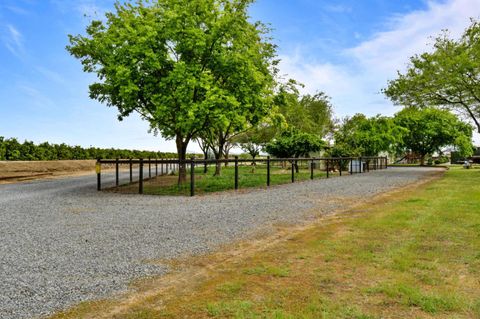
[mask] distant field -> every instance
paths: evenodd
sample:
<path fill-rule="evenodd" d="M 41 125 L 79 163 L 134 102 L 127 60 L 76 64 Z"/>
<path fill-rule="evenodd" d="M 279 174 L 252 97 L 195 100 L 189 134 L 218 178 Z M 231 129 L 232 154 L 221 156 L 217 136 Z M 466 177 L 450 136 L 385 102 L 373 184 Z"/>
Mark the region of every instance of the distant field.
<path fill-rule="evenodd" d="M 61 160 L 57 161 L 0 161 L 0 183 L 10 183 L 29 180 L 49 178 L 58 176 L 73 175 L 84 173 L 91 173 L 95 171 L 95 160 Z"/>

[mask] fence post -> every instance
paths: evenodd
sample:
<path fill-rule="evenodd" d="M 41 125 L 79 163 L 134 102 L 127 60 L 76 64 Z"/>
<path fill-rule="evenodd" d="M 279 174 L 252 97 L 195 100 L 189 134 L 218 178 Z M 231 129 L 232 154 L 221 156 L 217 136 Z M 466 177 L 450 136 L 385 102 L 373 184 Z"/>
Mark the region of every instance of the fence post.
<path fill-rule="evenodd" d="M 311 163 L 310 168 L 310 179 L 313 180 L 314 178 L 314 159 L 312 159 L 310 165 Z"/>
<path fill-rule="evenodd" d="M 350 158 L 350 175 L 354 174 L 353 173 L 353 158 Z"/>
<path fill-rule="evenodd" d="M 235 156 L 235 190 L 238 190 L 238 156 Z"/>
<path fill-rule="evenodd" d="M 155 175 L 157 178 L 158 174 L 158 158 L 155 158 Z"/>
<path fill-rule="evenodd" d="M 116 187 L 120 186 L 119 185 L 119 160 L 117 157 L 115 161 L 116 173 Z"/>
<path fill-rule="evenodd" d="M 339 161 L 339 175 L 342 176 L 342 166 L 343 162 L 342 159 L 337 160 Z"/>
<path fill-rule="evenodd" d="M 195 194 L 195 166 L 194 157 L 191 157 L 191 161 L 190 180 L 190 196 L 192 196 L 192 198 Z"/>
<path fill-rule="evenodd" d="M 329 161 L 327 158 L 326 163 L 326 177 L 329 178 Z"/>
<path fill-rule="evenodd" d="M 388 169 L 388 157 L 385 157 L 385 169 Z"/>
<path fill-rule="evenodd" d="M 291 162 L 291 180 L 293 184 L 295 180 L 295 170 L 294 165 L 295 161 L 293 159 Z"/>
<path fill-rule="evenodd" d="M 143 194 L 143 160 L 144 159 L 140 158 L 139 167 L 139 194 Z"/>
<path fill-rule="evenodd" d="M 97 190 L 100 191 L 101 189 L 101 164 L 100 159 L 97 159 L 96 167 L 97 179 Z"/>
<path fill-rule="evenodd" d="M 270 164 L 271 164 L 270 160 L 270 156 L 267 156 L 267 186 L 270 186 Z"/>
<path fill-rule="evenodd" d="M 162 177 L 164 175 L 163 171 L 164 173 L 163 164 L 164 166 L 164 162 L 162 157 L 160 160 L 160 173 Z"/>
<path fill-rule="evenodd" d="M 129 179 L 131 184 L 133 181 L 133 171 L 132 173 L 133 167 L 132 158 L 130 158 L 129 161 Z"/>
<path fill-rule="evenodd" d="M 148 161 L 149 176 L 149 179 L 151 179 L 151 159 L 149 156 Z"/>

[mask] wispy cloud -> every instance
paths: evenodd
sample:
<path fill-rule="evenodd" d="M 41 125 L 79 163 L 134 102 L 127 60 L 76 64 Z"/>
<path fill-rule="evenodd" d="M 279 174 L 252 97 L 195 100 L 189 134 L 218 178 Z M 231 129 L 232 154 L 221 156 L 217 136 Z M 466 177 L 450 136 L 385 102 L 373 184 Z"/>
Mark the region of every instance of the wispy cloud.
<path fill-rule="evenodd" d="M 105 9 L 102 8 L 93 2 L 89 1 L 84 1 L 86 2 L 81 2 L 77 4 L 76 9 L 76 11 L 88 17 L 95 18 L 100 18 L 104 16 Z"/>
<path fill-rule="evenodd" d="M 338 64 L 318 62 L 309 58 L 310 54 L 301 50 L 284 57 L 281 66 L 282 72 L 287 73 L 306 85 L 305 91 L 310 93 L 320 89 L 332 96 L 333 101 L 340 116 L 361 112 L 373 115 L 377 113 L 391 114 L 398 110 L 379 93 L 382 87 L 386 86 L 387 80 L 395 77 L 397 70 L 404 70 L 411 56 L 429 49 L 429 44 L 434 41 L 430 38 L 437 35 L 444 29 L 448 29 L 452 37 L 458 37 L 470 22 L 469 17 L 479 18 L 480 14 L 480 0 L 449 0 L 447 1 L 429 1 L 425 10 L 414 11 L 404 15 L 392 16 L 385 24 L 385 30 L 375 34 L 355 47 L 346 49 L 341 53 L 345 58 L 346 63 Z"/>
<path fill-rule="evenodd" d="M 19 6 L 13 5 L 5 5 L 2 7 L 9 11 L 15 14 L 23 15 L 27 15 L 31 13 L 27 10 Z"/>
<path fill-rule="evenodd" d="M 18 89 L 23 93 L 25 97 L 27 97 L 30 102 L 31 100 L 31 105 L 29 106 L 32 106 L 38 109 L 50 109 L 56 106 L 55 105 L 55 104 L 52 99 L 51 99 L 45 95 L 39 90 L 32 86 L 28 84 L 19 84 Z"/>
<path fill-rule="evenodd" d="M 56 82 L 61 84 L 65 82 L 65 79 L 58 73 L 52 70 L 42 66 L 38 66 L 34 69 L 50 81 Z"/>
<path fill-rule="evenodd" d="M 430 48 L 429 44 L 435 41 L 431 38 L 438 35 L 443 29 L 448 29 L 451 36 L 458 37 L 470 22 L 468 18 L 476 18 L 480 17 L 480 0 L 452 0 L 445 2 L 441 2 L 429 1 L 427 10 L 415 11 L 403 16 L 396 16 L 391 18 L 388 22 L 389 29 L 385 31 L 377 33 L 369 40 L 362 43 L 356 47 L 346 51 L 364 67 L 389 76 L 394 76 L 397 69 L 404 70 L 409 57 L 417 53 L 421 53 Z"/>
<path fill-rule="evenodd" d="M 17 28 L 10 24 L 7 24 L 4 28 L 2 38 L 2 40 L 5 46 L 11 53 L 17 57 L 22 58 L 25 56 L 25 52 L 23 36 L 21 32 Z"/>
<path fill-rule="evenodd" d="M 325 10 L 336 13 L 349 13 L 353 11 L 353 8 L 350 6 L 338 4 L 336 5 L 329 5 L 325 6 Z"/>
<path fill-rule="evenodd" d="M 56 6 L 60 11 L 65 13 L 67 12 L 74 11 L 78 14 L 91 18 L 99 19 L 103 17 L 106 11 L 106 9 L 96 0 L 50 0 L 50 2 Z"/>

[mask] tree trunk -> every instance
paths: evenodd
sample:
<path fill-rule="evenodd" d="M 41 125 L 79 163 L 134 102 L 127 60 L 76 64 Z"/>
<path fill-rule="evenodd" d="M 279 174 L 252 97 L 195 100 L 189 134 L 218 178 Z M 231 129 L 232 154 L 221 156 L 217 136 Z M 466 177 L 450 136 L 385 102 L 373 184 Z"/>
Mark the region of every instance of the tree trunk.
<path fill-rule="evenodd" d="M 203 152 L 205 162 L 204 165 L 204 174 L 206 174 L 208 170 L 208 168 L 206 167 L 208 167 L 206 162 L 208 158 L 208 148 L 207 150 Z"/>
<path fill-rule="evenodd" d="M 427 156 L 423 154 L 422 156 L 421 154 L 421 166 L 424 166 L 425 164 L 425 156 Z"/>
<path fill-rule="evenodd" d="M 220 137 L 218 141 L 218 146 L 217 144 L 218 149 L 216 152 L 214 149 L 214 153 L 216 161 L 216 168 L 214 176 L 220 176 L 221 174 L 221 164 L 219 161 L 224 153 L 225 142 L 223 138 Z"/>
<path fill-rule="evenodd" d="M 217 158 L 215 173 L 214 176 L 220 176 L 221 174 L 221 164 L 218 160 Z"/>
<path fill-rule="evenodd" d="M 224 157 L 226 160 L 230 159 L 229 158 L 229 150 L 225 150 Z M 229 163 L 228 161 L 225 162 L 225 167 L 227 167 Z"/>
<path fill-rule="evenodd" d="M 186 162 L 185 164 L 186 158 L 186 151 L 188 143 L 188 140 L 183 141 L 183 138 L 177 135 L 176 140 L 177 152 L 179 161 L 178 178 L 178 183 L 179 185 L 186 182 Z"/>
<path fill-rule="evenodd" d="M 214 176 L 220 176 L 221 174 L 221 163 L 218 161 L 221 159 L 222 153 L 220 146 L 218 152 L 214 151 L 215 160 L 216 160 L 215 172 Z"/>

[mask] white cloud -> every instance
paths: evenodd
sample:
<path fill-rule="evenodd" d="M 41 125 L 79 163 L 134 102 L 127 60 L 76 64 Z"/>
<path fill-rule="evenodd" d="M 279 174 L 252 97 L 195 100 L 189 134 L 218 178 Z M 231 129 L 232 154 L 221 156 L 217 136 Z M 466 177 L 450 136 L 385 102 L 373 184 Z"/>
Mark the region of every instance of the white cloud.
<path fill-rule="evenodd" d="M 75 11 L 78 14 L 86 16 L 86 17 L 98 19 L 102 18 L 107 10 L 99 4 L 97 0 L 50 0 L 51 3 L 56 6 L 59 11 L 66 13 L 71 11 Z"/>
<path fill-rule="evenodd" d="M 336 13 L 343 13 L 352 12 L 352 7 L 344 5 L 336 4 L 338 5 L 328 5 L 324 8 L 328 11 Z"/>
<path fill-rule="evenodd" d="M 31 103 L 30 107 L 34 107 L 37 109 L 41 109 L 45 110 L 54 108 L 57 106 L 52 99 L 45 95 L 39 90 L 32 86 L 28 84 L 19 84 L 18 87 L 19 91 L 22 92 L 25 97 L 28 97 L 28 99 Z"/>
<path fill-rule="evenodd" d="M 347 54 L 350 54 L 354 58 L 365 68 L 371 69 L 377 73 L 390 76 L 394 76 L 397 69 L 404 69 L 410 56 L 423 52 L 429 49 L 434 37 L 440 34 L 442 30 L 448 29 L 449 33 L 454 37 L 458 37 L 470 22 L 468 18 L 476 18 L 480 17 L 480 0 L 451 0 L 444 3 L 429 1 L 427 10 L 415 11 L 406 15 L 393 17 L 389 22 L 389 30 L 377 33 L 369 40 L 362 43 L 357 47 L 347 50 Z"/>
<path fill-rule="evenodd" d="M 27 15 L 31 13 L 27 10 L 21 7 L 13 5 L 5 5 L 4 8 L 10 11 L 15 14 L 23 15 Z"/>
<path fill-rule="evenodd" d="M 20 31 L 10 24 L 7 24 L 4 29 L 3 35 L 2 36 L 2 40 L 6 48 L 14 55 L 21 58 L 25 55 L 25 51 L 23 41 L 23 36 Z"/>
<path fill-rule="evenodd" d="M 358 112 L 374 115 L 380 113 L 390 115 L 398 110 L 378 92 L 387 85 L 387 80 L 394 78 L 397 70 L 404 70 L 410 56 L 429 49 L 428 43 L 433 43 L 432 37 L 436 36 L 444 29 L 448 29 L 452 37 L 458 37 L 469 24 L 471 17 L 476 18 L 480 16 L 480 0 L 450 0 L 445 2 L 429 1 L 425 10 L 419 10 L 401 16 L 397 15 L 390 18 L 385 25 L 386 30 L 376 33 L 369 39 L 352 48 L 345 49 L 343 54 L 347 61 L 346 65 L 318 62 L 309 58 L 310 54 L 300 49 L 290 55 L 281 56 L 280 70 L 306 85 L 305 92 L 312 93 L 318 90 L 324 91 L 331 96 L 338 116 L 351 115 Z"/>
<path fill-rule="evenodd" d="M 45 67 L 41 66 L 37 66 L 36 68 L 35 66 L 36 71 L 38 72 L 50 81 L 56 82 L 61 84 L 65 82 L 65 80 L 60 74 Z"/>

